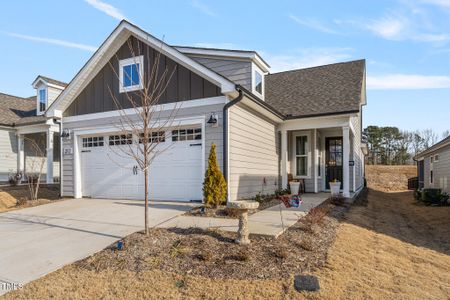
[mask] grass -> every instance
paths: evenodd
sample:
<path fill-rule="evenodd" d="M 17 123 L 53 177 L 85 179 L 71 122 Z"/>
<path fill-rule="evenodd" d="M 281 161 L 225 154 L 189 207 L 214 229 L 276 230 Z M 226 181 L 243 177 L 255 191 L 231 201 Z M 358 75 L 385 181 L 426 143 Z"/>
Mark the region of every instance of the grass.
<path fill-rule="evenodd" d="M 136 299 L 149 298 L 180 299 L 363 299 L 447 299 L 450 294 L 450 224 L 450 207 L 431 207 L 418 204 L 414 201 L 411 192 L 396 192 L 391 189 L 387 192 L 373 189 L 363 199 L 353 206 L 339 225 L 335 241 L 328 253 L 327 266 L 310 271 L 319 278 L 321 290 L 317 292 L 305 292 L 299 293 L 293 289 L 293 274 L 283 279 L 247 280 L 221 278 L 217 279 L 194 275 L 188 270 L 183 273 L 177 273 L 155 269 L 135 272 L 126 268 L 120 270 L 108 269 L 93 270 L 73 264 L 26 285 L 24 289 L 6 295 L 5 299 L 38 299 L 61 298 L 80 299 L 84 298 L 105 299 Z M 270 249 L 272 258 L 281 262 L 297 253 L 298 249 L 291 244 L 290 248 Z M 317 240 L 311 239 L 300 243 L 297 247 L 313 248 Z M 184 244 L 168 244 L 178 249 Z M 314 262 L 314 257 L 308 257 L 308 263 Z M 244 264 L 253 264 L 257 262 L 253 259 Z M 205 254 L 205 261 L 211 258 Z M 266 272 L 271 273 L 269 267 Z M 386 172 L 377 172 L 382 175 Z"/>

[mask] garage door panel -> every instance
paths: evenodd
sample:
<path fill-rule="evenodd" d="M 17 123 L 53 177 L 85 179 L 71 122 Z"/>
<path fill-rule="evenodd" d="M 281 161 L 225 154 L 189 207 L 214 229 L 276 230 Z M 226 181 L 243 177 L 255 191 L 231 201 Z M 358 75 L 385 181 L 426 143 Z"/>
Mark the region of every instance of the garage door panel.
<path fill-rule="evenodd" d="M 191 146 L 191 144 L 199 144 L 198 141 L 181 141 L 175 142 L 167 141 L 158 146 L 156 150 L 165 150 L 156 157 L 151 166 L 149 177 L 150 199 L 161 200 L 177 200 L 184 201 L 202 199 L 202 180 L 203 176 L 202 165 L 202 146 Z M 106 145 L 102 147 L 93 147 L 81 153 L 82 183 L 83 195 L 96 198 L 139 199 L 144 199 L 144 174 L 139 170 L 135 175 L 132 168 L 138 165 L 133 158 L 129 157 L 116 148 L 111 147 L 123 147 Z"/>

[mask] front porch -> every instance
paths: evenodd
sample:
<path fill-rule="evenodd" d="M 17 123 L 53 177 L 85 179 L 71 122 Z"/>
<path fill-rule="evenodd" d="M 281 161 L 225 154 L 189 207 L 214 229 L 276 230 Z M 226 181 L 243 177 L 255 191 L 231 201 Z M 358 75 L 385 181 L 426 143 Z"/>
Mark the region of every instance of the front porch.
<path fill-rule="evenodd" d="M 17 140 L 17 172 L 20 172 L 24 175 L 22 181 L 25 181 L 27 175 L 35 175 L 41 172 L 41 182 L 49 184 L 60 181 L 60 149 L 59 126 L 52 121 L 43 123 L 23 126 L 18 127 L 16 134 Z"/>
<path fill-rule="evenodd" d="M 357 191 L 363 186 L 363 161 L 360 154 L 360 133 L 355 131 L 355 127 L 352 123 L 352 116 L 341 117 L 315 118 L 311 120 L 304 119 L 288 121 L 280 127 L 280 150 L 281 154 L 280 169 L 282 188 L 287 188 L 290 178 L 305 181 L 305 192 L 316 193 L 329 191 L 329 182 L 335 180 L 341 181 L 341 191 L 344 197 L 350 197 L 352 193 Z"/>

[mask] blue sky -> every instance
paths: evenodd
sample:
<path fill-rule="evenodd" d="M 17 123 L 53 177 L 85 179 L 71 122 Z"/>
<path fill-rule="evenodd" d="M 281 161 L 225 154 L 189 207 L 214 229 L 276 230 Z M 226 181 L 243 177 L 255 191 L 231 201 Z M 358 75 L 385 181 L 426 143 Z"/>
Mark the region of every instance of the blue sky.
<path fill-rule="evenodd" d="M 44 75 L 67 82 L 71 79 L 114 28 L 121 18 L 125 18 L 170 44 L 219 47 L 256 50 L 270 63 L 272 72 L 363 58 L 367 60 L 367 88 L 368 104 L 365 108 L 364 125 L 391 125 L 410 130 L 432 128 L 440 133 L 450 128 L 450 0 L 348 1 L 215 1 L 198 0 L 156 1 L 77 0 L 69 1 L 17 1 L 1 1 L 0 9 L 3 13 L 0 22 L 0 47 L 2 71 L 0 75 L 0 92 L 23 96 L 34 95 L 31 83 L 38 74 Z"/>

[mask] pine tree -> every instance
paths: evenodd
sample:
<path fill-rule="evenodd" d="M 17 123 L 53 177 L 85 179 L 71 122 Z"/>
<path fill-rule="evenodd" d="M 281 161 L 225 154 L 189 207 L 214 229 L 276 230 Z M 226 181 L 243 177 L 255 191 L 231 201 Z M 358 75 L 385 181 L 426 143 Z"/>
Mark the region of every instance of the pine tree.
<path fill-rule="evenodd" d="M 225 202 L 227 190 L 227 184 L 223 175 L 218 166 L 216 156 L 216 150 L 215 144 L 212 144 L 208 161 L 208 167 L 206 171 L 203 186 L 203 190 L 204 200 L 206 205 L 215 207 Z"/>

